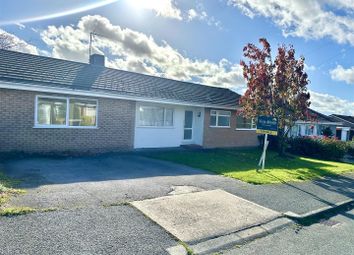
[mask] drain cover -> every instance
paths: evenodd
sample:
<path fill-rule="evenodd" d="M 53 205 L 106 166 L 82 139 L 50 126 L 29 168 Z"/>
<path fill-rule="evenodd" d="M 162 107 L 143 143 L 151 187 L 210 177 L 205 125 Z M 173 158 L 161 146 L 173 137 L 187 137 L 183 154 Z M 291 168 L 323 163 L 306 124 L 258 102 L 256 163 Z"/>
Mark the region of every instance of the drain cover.
<path fill-rule="evenodd" d="M 341 223 L 340 222 L 333 220 L 322 220 L 321 219 L 320 224 L 324 224 L 323 225 L 332 227 L 337 225 Z"/>

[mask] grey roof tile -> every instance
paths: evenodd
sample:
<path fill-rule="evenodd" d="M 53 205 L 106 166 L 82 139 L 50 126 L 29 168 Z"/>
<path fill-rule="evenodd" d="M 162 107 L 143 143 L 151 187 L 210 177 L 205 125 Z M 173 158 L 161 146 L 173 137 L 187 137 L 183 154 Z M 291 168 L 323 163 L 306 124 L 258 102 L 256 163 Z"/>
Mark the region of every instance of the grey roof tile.
<path fill-rule="evenodd" d="M 343 122 L 344 127 L 345 126 L 348 126 L 352 128 L 354 128 L 354 116 L 343 115 L 335 114 L 331 114 L 333 115 L 329 115 L 333 118 L 337 119 L 339 121 Z"/>
<path fill-rule="evenodd" d="M 238 103 L 240 95 L 228 89 L 209 86 L 185 82 L 152 76 L 82 63 L 28 54 L 4 50 L 0 50 L 0 80 L 19 82 L 26 82 L 26 84 L 33 84 L 89 91 L 104 91 L 114 94 L 134 96 L 140 98 L 170 100 L 188 104 L 191 103 L 195 104 L 208 105 L 229 108 L 235 108 Z"/>

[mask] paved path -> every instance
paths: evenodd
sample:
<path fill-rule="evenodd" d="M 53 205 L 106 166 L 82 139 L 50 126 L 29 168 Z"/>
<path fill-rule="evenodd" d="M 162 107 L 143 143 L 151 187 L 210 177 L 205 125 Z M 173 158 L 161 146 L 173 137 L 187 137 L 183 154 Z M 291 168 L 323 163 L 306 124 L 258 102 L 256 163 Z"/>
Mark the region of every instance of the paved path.
<path fill-rule="evenodd" d="M 309 254 L 314 255 L 331 255 L 335 254 L 342 255 L 350 255 L 354 254 L 354 210 L 352 210 L 333 217 L 326 221 L 298 229 L 295 227 L 287 229 L 283 231 L 254 241 L 245 245 L 221 254 L 230 255 L 251 255 L 255 254 L 270 255 L 305 255 Z"/>
<path fill-rule="evenodd" d="M 131 203 L 137 208 L 150 218 L 179 239 L 189 244 L 204 241 L 213 238 L 229 234 L 255 226 L 269 222 L 282 216 L 279 213 L 233 195 L 222 190 L 212 190 L 178 195 L 161 197 L 142 201 L 138 201 Z"/>
<path fill-rule="evenodd" d="M 25 205 L 42 208 L 50 207 L 67 208 L 103 205 L 153 198 L 168 195 L 177 186 L 190 186 L 200 190 L 208 190 L 221 189 L 274 210 L 282 212 L 290 211 L 301 214 L 343 201 L 354 197 L 354 174 L 343 175 L 334 178 L 328 177 L 318 181 L 268 185 L 252 185 L 233 179 L 213 174 L 209 172 L 172 163 L 145 158 L 134 155 L 107 155 L 98 157 L 57 159 L 35 158 L 4 162 L 4 168 L 8 174 L 24 180 L 29 191 L 27 195 L 21 196 L 12 201 L 16 205 Z"/>

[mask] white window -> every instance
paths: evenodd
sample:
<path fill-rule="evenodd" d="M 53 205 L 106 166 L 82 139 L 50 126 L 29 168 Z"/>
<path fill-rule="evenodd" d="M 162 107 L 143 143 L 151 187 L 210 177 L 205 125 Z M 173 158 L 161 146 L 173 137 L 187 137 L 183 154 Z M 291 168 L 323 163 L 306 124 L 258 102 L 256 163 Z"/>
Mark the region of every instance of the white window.
<path fill-rule="evenodd" d="M 60 128 L 73 127 L 97 127 L 97 100 L 80 99 L 63 97 L 37 96 L 36 99 L 35 126 L 38 127 L 56 127 Z"/>
<path fill-rule="evenodd" d="M 237 115 L 236 118 L 236 129 L 247 130 L 252 130 L 256 129 L 256 123 L 255 119 L 249 119 L 239 115 Z"/>
<path fill-rule="evenodd" d="M 96 126 L 96 102 L 94 101 L 82 99 L 70 99 L 69 112 L 69 125 L 72 126 Z"/>
<path fill-rule="evenodd" d="M 289 136 L 292 137 L 294 137 L 301 136 L 301 132 L 300 125 L 296 124 L 291 128 L 291 130 Z"/>
<path fill-rule="evenodd" d="M 315 133 L 314 132 L 316 128 L 315 125 L 311 124 L 306 124 L 305 129 L 305 135 L 308 136 L 313 136 Z"/>
<path fill-rule="evenodd" d="M 173 127 L 174 110 L 169 108 L 153 106 L 141 106 L 139 107 L 138 118 L 138 126 L 155 127 Z"/>
<path fill-rule="evenodd" d="M 213 127 L 230 127 L 230 122 L 231 112 L 229 111 L 215 110 L 211 110 L 210 113 L 210 126 Z"/>
<path fill-rule="evenodd" d="M 37 105 L 37 124 L 42 125 L 53 125 L 64 126 L 66 125 L 67 105 L 67 100 L 64 98 L 38 98 Z"/>

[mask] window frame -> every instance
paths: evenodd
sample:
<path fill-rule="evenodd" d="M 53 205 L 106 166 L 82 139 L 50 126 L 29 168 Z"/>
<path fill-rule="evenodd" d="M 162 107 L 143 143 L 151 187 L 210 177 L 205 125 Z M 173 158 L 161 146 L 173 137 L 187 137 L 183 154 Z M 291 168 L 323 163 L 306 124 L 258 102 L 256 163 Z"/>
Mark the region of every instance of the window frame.
<path fill-rule="evenodd" d="M 167 129 L 171 129 L 175 128 L 175 108 L 163 105 L 159 106 L 160 105 L 139 104 L 136 109 L 136 127 L 139 128 L 146 128 Z M 153 125 L 155 126 L 141 125 L 140 122 L 140 107 L 151 108 L 162 108 L 163 110 L 163 123 L 164 125 L 159 126 Z M 168 126 L 165 125 L 166 121 L 166 110 L 172 110 L 172 125 Z"/>
<path fill-rule="evenodd" d="M 231 126 L 231 122 L 232 112 L 227 110 L 220 110 L 212 109 L 210 110 L 209 123 L 209 127 L 214 128 L 230 128 Z M 227 126 L 220 126 L 219 123 L 219 116 L 225 117 L 229 117 L 229 125 Z M 210 119 L 213 115 L 214 116 L 216 117 L 216 121 L 215 125 L 212 125 Z M 224 114 L 220 114 L 221 111 L 230 113 L 229 114 L 229 115 Z M 217 112 L 214 114 L 212 114 L 213 111 Z"/>
<path fill-rule="evenodd" d="M 98 99 L 85 98 L 79 97 L 73 97 L 67 96 L 69 97 L 61 96 L 40 95 L 36 95 L 35 100 L 35 105 L 34 124 L 34 128 L 59 128 L 84 129 L 97 129 L 98 127 Z M 39 124 L 38 121 L 38 103 L 41 98 L 53 99 L 66 100 L 66 117 L 65 124 L 63 125 L 55 125 Z M 83 100 L 95 102 L 96 106 L 96 121 L 95 126 L 71 126 L 69 125 L 70 111 L 70 100 Z"/>
<path fill-rule="evenodd" d="M 252 118 L 251 120 L 251 128 L 238 128 L 237 125 L 237 115 L 236 117 L 236 126 L 235 130 L 244 131 L 255 131 L 257 128 L 257 124 L 255 118 Z M 253 125 L 254 127 L 253 129 L 252 127 Z"/>

